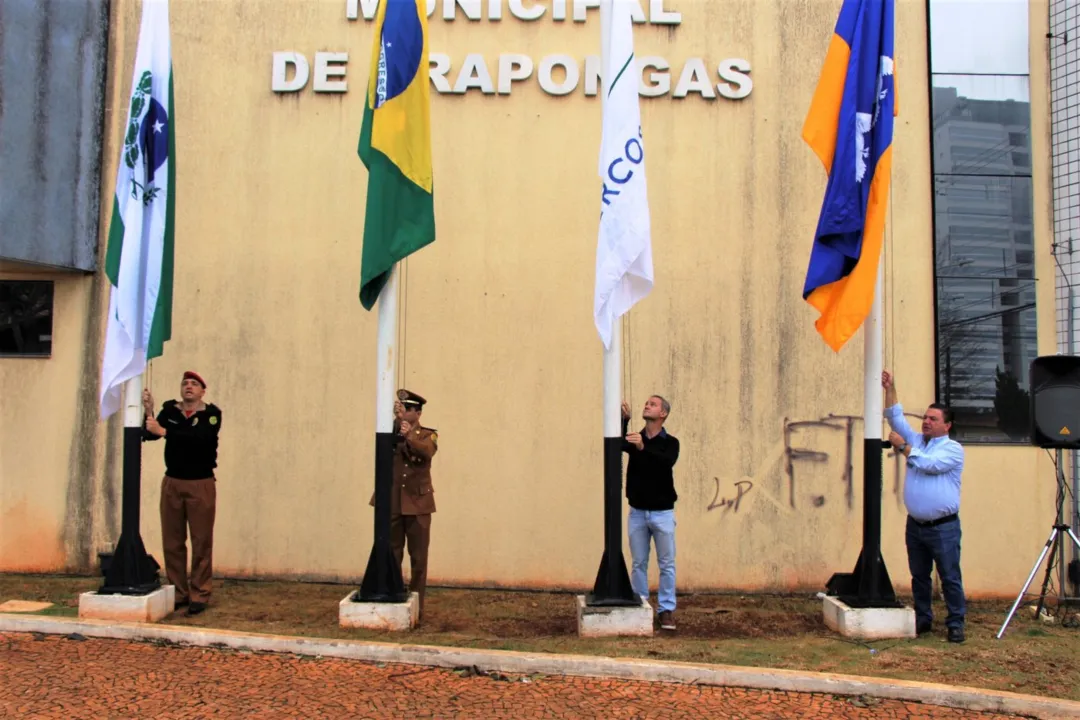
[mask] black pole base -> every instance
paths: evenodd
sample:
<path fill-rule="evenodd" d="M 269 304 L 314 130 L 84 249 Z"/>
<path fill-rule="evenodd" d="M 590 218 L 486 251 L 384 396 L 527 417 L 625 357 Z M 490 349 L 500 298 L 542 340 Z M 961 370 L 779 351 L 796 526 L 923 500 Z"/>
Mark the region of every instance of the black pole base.
<path fill-rule="evenodd" d="M 146 595 L 162 587 L 158 573 L 160 566 L 146 551 L 140 532 L 141 470 L 142 427 L 125 427 L 123 435 L 121 533 L 98 594 Z"/>
<path fill-rule="evenodd" d="M 359 591 L 353 594 L 351 600 L 359 602 L 400 603 L 408 600 L 409 594 L 404 585 L 400 564 L 393 554 L 390 539 L 393 481 L 393 457 L 397 437 L 395 433 L 376 433 L 375 472 L 374 544 L 369 557 L 369 561 Z"/>
<path fill-rule="evenodd" d="M 853 573 L 836 573 L 826 582 L 827 595 L 836 596 L 849 607 L 858 608 L 899 608 L 903 605 L 898 601 L 886 567 L 880 553 L 878 553 L 874 569 L 865 569 L 863 553 L 860 553 Z"/>
<path fill-rule="evenodd" d="M 353 594 L 352 600 L 358 602 L 399 603 L 408 601 L 409 593 L 404 585 L 401 570 L 388 543 L 382 549 L 377 542 L 371 552 L 360 590 Z"/>
<path fill-rule="evenodd" d="M 604 442 L 604 527 L 605 549 L 596 578 L 592 594 L 587 594 L 586 603 L 590 606 L 636 606 L 641 604 L 641 600 L 633 591 L 622 552 L 622 531 L 621 527 L 622 509 L 622 437 L 605 437 Z"/>
<path fill-rule="evenodd" d="M 609 565 L 607 552 L 602 557 L 592 593 L 586 594 L 586 606 L 636 606 L 641 604 L 641 599 L 634 594 L 622 553 L 620 548 L 617 554 L 617 560 L 613 566 Z"/>
<path fill-rule="evenodd" d="M 142 540 L 138 533 L 132 534 L 122 533 L 105 574 L 103 584 L 97 593 L 101 594 L 146 595 L 158 589 L 162 586 L 159 575 L 160 565 L 146 551 Z"/>
<path fill-rule="evenodd" d="M 851 608 L 898 608 L 902 606 L 897 600 L 889 575 L 880 551 L 881 545 L 882 459 L 882 451 L 889 444 L 877 438 L 865 438 L 864 443 L 864 477 L 863 544 L 853 573 L 835 573 L 826 584 L 827 595 L 836 596 Z"/>

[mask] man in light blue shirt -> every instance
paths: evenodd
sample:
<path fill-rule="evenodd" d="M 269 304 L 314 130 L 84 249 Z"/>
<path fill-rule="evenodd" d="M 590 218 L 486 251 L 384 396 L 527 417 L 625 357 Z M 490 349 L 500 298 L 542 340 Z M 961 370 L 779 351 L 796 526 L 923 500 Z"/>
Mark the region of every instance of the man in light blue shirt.
<path fill-rule="evenodd" d="M 932 632 L 932 590 L 931 573 L 935 563 L 940 576 L 948 613 L 946 620 L 949 642 L 963 643 L 966 606 L 960 567 L 960 550 L 961 530 L 958 516 L 964 451 L 959 443 L 949 438 L 953 415 L 947 406 L 936 403 L 930 405 L 923 415 L 920 434 L 916 433 L 905 418 L 891 374 L 886 370 L 882 375 L 882 385 L 885 390 L 885 417 L 893 431 L 888 438 L 892 447 L 906 458 L 904 501 L 907 509 L 906 544 L 911 575 L 918 635 Z"/>

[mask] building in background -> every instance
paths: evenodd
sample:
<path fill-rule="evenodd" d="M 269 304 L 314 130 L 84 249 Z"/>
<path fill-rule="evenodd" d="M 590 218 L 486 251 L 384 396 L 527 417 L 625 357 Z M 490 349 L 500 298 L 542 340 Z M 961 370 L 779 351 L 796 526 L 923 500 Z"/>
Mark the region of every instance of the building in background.
<path fill-rule="evenodd" d="M 1071 355 L 1080 354 L 1080 236 L 1080 6 L 1066 0 L 1051 0 L 1050 7 L 1049 61 L 1051 84 L 1051 112 L 1054 222 L 1052 251 L 1055 267 L 1055 275 L 1058 352 Z M 1080 493 L 1075 492 L 1080 485 L 1080 464 L 1076 451 L 1071 454 L 1070 480 L 1073 491 L 1071 498 L 1071 522 L 1074 532 L 1080 533 Z M 1074 547 L 1072 559 L 1080 557 Z"/>
<path fill-rule="evenodd" d="M 29 0 L 3 0 L 0 4 L 0 92 L 4 98 L 0 118 L 0 357 L 48 357 L 51 353 L 53 297 L 53 283 L 49 279 L 59 273 L 71 278 L 96 271 L 98 264 L 99 207 L 101 200 L 101 157 L 108 44 L 108 2 L 95 0 L 65 6 Z"/>
<path fill-rule="evenodd" d="M 799 135 L 841 2 L 680 3 L 649 0 L 634 33 L 642 64 L 642 125 L 647 150 L 656 288 L 626 321 L 624 386 L 635 409 L 654 391 L 673 402 L 670 428 L 680 439 L 680 588 L 819 590 L 832 573 L 853 566 L 861 534 L 862 351 L 858 337 L 836 355 L 821 342 L 801 290 L 826 174 Z M 210 399 L 224 408 L 214 566 L 230 576 L 357 580 L 365 567 L 372 529 L 375 320 L 357 301 L 366 173 L 356 154 L 372 39 L 366 4 L 347 0 L 216 1 L 171 3 L 178 166 L 173 338 L 146 378 L 157 399 L 169 398 L 185 368 L 208 378 Z M 591 310 L 599 190 L 598 12 L 579 2 L 517 4 L 431 1 L 432 104 L 437 240 L 402 266 L 400 384 L 428 397 L 424 423 L 439 429 L 439 513 L 430 564 L 432 583 L 543 587 L 588 587 L 602 546 L 601 350 Z M 957 435 L 968 445 L 964 492 L 965 584 L 972 594 L 1013 594 L 1044 538 L 1054 501 L 1052 464 L 1026 438 L 1027 363 L 1057 349 L 1064 292 L 1048 279 L 1066 277 L 1065 161 L 1077 150 L 1051 115 L 1051 71 L 1061 40 L 1048 37 L 1048 5 L 1024 0 L 985 2 L 898 3 L 897 66 L 900 106 L 885 256 L 885 351 L 909 414 L 940 398 L 958 409 Z M 100 270 L 138 29 L 139 3 L 53 3 L 1 0 L 0 143 L 0 571 L 89 570 L 119 532 L 120 418 L 99 422 L 97 400 L 107 295 Z M 882 549 L 896 586 L 906 586 L 901 463 L 886 458 Z M 160 454 L 144 451 L 142 533 L 152 553 L 160 548 L 156 509 Z M 46 304 L 50 324 L 11 320 L 14 307 Z"/>

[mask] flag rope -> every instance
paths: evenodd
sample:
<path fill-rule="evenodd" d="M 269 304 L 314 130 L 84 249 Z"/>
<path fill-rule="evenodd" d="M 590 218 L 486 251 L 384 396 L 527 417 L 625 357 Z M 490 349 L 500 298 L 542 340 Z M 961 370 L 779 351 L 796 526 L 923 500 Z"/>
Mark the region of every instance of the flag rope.
<path fill-rule="evenodd" d="M 405 387 L 407 384 L 407 332 L 408 324 L 407 320 L 408 310 L 408 259 L 407 257 L 401 262 L 402 270 L 401 297 L 400 303 L 401 311 L 399 322 L 399 326 L 401 334 L 400 355 L 400 378 L 399 387 Z"/>
<path fill-rule="evenodd" d="M 882 356 L 889 358 L 889 367 L 893 367 L 895 359 L 895 329 L 892 322 L 895 317 L 895 288 L 891 278 L 894 271 L 895 216 L 893 195 L 895 190 L 890 183 L 889 194 L 888 238 L 886 257 L 881 259 L 885 265 L 883 276 L 883 287 L 882 291 L 889 300 L 887 306 L 883 301 L 882 322 L 885 327 L 883 334 L 883 340 L 888 339 L 887 347 L 883 348 Z M 884 291 L 887 286 L 888 292 Z"/>
<path fill-rule="evenodd" d="M 626 358 L 627 370 L 627 379 L 626 386 L 628 390 L 628 397 L 632 397 L 633 386 L 632 363 L 632 350 L 633 346 L 632 339 L 632 327 L 630 311 L 625 314 L 625 330 L 624 334 L 625 340 L 625 348 L 624 357 Z"/>

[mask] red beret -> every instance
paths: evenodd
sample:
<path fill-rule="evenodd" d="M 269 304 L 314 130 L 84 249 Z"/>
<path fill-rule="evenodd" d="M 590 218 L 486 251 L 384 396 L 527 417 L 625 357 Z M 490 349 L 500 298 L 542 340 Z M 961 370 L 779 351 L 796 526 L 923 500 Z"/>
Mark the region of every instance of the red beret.
<path fill-rule="evenodd" d="M 192 379 L 199 383 L 206 390 L 207 385 L 203 378 L 197 373 L 189 370 L 184 372 L 183 377 L 184 380 L 188 379 Z"/>

